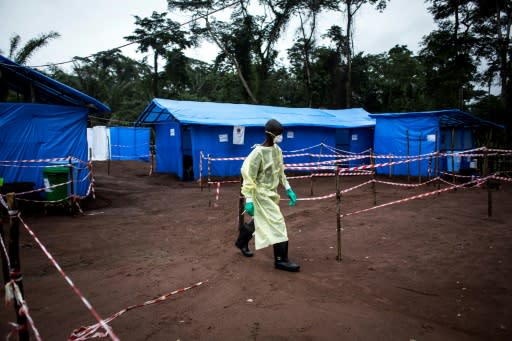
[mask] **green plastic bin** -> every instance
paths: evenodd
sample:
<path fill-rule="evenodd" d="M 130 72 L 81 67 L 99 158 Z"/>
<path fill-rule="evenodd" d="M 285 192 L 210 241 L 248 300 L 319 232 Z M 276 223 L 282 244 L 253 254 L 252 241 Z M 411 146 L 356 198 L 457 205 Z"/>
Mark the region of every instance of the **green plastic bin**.
<path fill-rule="evenodd" d="M 46 189 L 46 201 L 61 201 L 65 200 L 68 196 L 68 186 L 67 182 L 69 181 L 70 167 L 45 167 L 43 171 L 44 180 L 46 187 L 55 185 L 59 185 L 54 187 Z"/>

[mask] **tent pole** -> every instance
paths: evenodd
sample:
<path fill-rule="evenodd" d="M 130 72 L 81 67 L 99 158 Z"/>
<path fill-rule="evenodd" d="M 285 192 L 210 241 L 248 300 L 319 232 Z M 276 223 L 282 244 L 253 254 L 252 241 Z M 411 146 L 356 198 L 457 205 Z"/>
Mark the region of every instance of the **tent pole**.
<path fill-rule="evenodd" d="M 342 261 L 341 250 L 341 229 L 342 231 L 341 224 L 341 202 L 340 179 L 340 167 L 341 166 L 337 165 L 336 170 L 336 177 L 335 175 L 336 183 L 336 204 L 337 226 L 337 254 L 336 259 L 339 263 L 340 262 Z"/>

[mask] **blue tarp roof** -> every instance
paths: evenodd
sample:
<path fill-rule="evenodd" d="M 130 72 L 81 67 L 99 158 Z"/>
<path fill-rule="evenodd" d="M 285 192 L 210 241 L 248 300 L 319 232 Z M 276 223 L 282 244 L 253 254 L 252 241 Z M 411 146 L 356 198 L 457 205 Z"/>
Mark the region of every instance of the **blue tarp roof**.
<path fill-rule="evenodd" d="M 429 111 L 419 112 L 386 113 L 378 114 L 370 114 L 370 117 L 375 119 L 382 118 L 410 118 L 433 117 L 438 117 L 441 127 L 472 127 L 489 126 L 501 128 L 504 128 L 504 126 L 480 118 L 476 116 L 458 109 L 448 109 L 446 110 Z"/>
<path fill-rule="evenodd" d="M 31 68 L 16 63 L 0 55 L 0 85 L 6 86 L 7 88 L 24 95 L 30 98 L 33 94 L 36 103 L 66 105 L 82 107 L 88 107 L 90 112 L 96 113 L 111 112 L 110 108 L 96 99 L 85 94 L 71 87 L 57 81 Z M 32 94 L 31 87 L 34 89 Z"/>
<path fill-rule="evenodd" d="M 188 124 L 226 126 L 264 126 L 267 121 L 272 118 L 279 120 L 283 126 L 313 126 L 339 128 L 375 127 L 375 121 L 368 112 L 361 108 L 333 110 L 306 108 L 294 108 L 258 105 L 186 101 L 181 101 L 155 98 L 139 116 L 136 124 L 153 124 L 168 121 L 177 121 L 183 124 Z"/>

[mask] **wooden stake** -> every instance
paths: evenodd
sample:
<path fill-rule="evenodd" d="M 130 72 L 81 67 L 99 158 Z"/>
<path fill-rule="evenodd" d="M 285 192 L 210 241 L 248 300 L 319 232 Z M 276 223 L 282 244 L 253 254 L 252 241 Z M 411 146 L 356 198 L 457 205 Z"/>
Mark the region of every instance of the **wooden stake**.
<path fill-rule="evenodd" d="M 489 179 L 487 179 L 486 182 L 487 191 L 488 207 L 487 213 L 488 217 L 492 217 L 492 193 L 489 182 Z M 487 177 L 489 173 L 489 165 L 488 152 L 486 147 L 484 150 L 484 152 L 483 177 Z"/>
<path fill-rule="evenodd" d="M 208 174 L 208 178 L 207 176 L 208 184 L 208 195 L 209 207 L 211 207 L 211 158 L 209 153 L 208 155 L 208 170 L 207 168 Z"/>
<path fill-rule="evenodd" d="M 393 165 L 391 164 L 389 167 L 389 178 L 392 178 L 393 174 Z M 389 162 L 391 163 L 393 163 L 393 158 L 391 157 L 392 155 L 393 154 L 389 153 L 390 159 L 389 157 Z"/>
<path fill-rule="evenodd" d="M 454 164 L 455 166 L 454 159 L 454 147 L 455 143 L 454 139 L 455 135 L 455 128 L 452 128 L 451 141 L 451 156 L 452 174 L 452 182 L 455 186 L 456 181 L 455 177 L 455 173 Z"/>
<path fill-rule="evenodd" d="M 23 297 L 24 297 L 19 252 L 19 223 L 17 206 L 15 198 L 15 193 L 10 193 L 6 195 L 6 201 L 9 208 L 9 222 L 10 224 L 8 240 L 8 256 L 10 260 L 11 268 L 9 271 L 9 280 L 14 280 L 18 286 Z M 17 318 L 17 322 L 21 327 L 18 332 L 19 338 L 20 341 L 29 341 L 29 336 L 27 320 L 25 315 L 19 313 L 20 306 L 15 299 L 14 304 L 15 311 Z"/>
<path fill-rule="evenodd" d="M 204 155 L 203 157 L 203 152 L 204 151 L 200 150 L 199 167 L 199 180 L 201 192 L 203 192 L 203 186 L 202 171 L 203 161 Z"/>
<path fill-rule="evenodd" d="M 150 164 L 151 162 L 150 167 L 149 176 L 152 176 L 154 169 L 154 161 L 155 157 L 154 152 L 150 147 Z"/>
<path fill-rule="evenodd" d="M 372 189 L 374 201 L 373 205 L 375 206 L 377 205 L 376 194 L 375 172 L 375 166 L 374 168 L 375 163 L 374 154 L 372 148 L 370 148 L 370 156 L 371 168 L 373 172 L 372 175 Z"/>
<path fill-rule="evenodd" d="M 110 175 L 110 171 L 111 155 L 112 154 L 111 151 L 110 140 L 111 139 L 107 138 L 108 157 L 107 162 L 107 175 Z"/>
<path fill-rule="evenodd" d="M 240 177 L 240 184 L 239 201 L 239 205 L 238 209 L 239 213 L 238 218 L 238 225 L 239 229 L 241 229 L 244 223 L 244 204 L 245 200 L 243 195 L 242 194 L 243 179 L 244 178 Z"/>
<path fill-rule="evenodd" d="M 418 160 L 418 170 L 419 184 L 421 184 L 421 163 L 422 159 Z M 421 157 L 422 147 L 422 133 L 420 133 L 419 140 L 419 146 L 418 144 L 419 151 L 418 153 Z"/>
<path fill-rule="evenodd" d="M 436 130 L 436 150 L 435 169 L 435 176 L 438 177 L 440 176 L 440 162 L 439 157 L 440 147 L 439 136 L 439 132 L 440 131 Z M 439 190 L 441 181 L 437 180 L 437 190 Z M 438 197 L 440 195 L 439 191 L 438 193 Z"/>
<path fill-rule="evenodd" d="M 432 172 L 432 153 L 429 157 L 428 162 L 428 181 L 430 181 Z"/>
<path fill-rule="evenodd" d="M 311 171 L 310 186 L 310 196 L 313 196 L 314 194 L 314 170 Z M 323 152 L 323 144 L 321 144 L 320 147 L 320 152 L 319 150 L 320 156 Z M 317 160 L 317 162 L 320 162 L 321 157 L 319 156 Z"/>
<path fill-rule="evenodd" d="M 406 130 L 406 134 L 407 150 L 407 155 L 408 159 L 407 166 L 407 182 L 410 183 L 410 158 L 409 160 L 410 152 L 410 143 L 409 132 L 410 131 Z"/>
<path fill-rule="evenodd" d="M 336 204 L 337 226 L 337 254 L 336 259 L 338 262 L 342 262 L 341 249 L 341 202 L 340 179 L 340 168 L 338 165 L 336 168 Z"/>

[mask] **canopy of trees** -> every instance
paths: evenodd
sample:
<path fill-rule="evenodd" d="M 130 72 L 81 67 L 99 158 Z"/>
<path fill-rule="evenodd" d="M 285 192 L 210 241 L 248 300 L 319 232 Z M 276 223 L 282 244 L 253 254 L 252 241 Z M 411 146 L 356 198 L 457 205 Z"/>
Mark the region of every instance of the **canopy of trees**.
<path fill-rule="evenodd" d="M 362 107 L 371 113 L 432 110 L 459 108 L 508 126 L 499 143 L 512 145 L 512 45 L 511 41 L 512 3 L 508 0 L 426 0 L 437 27 L 421 41 L 421 49 L 416 55 L 408 47 L 398 45 L 379 54 L 353 53 L 352 44 L 353 17 L 363 5 L 385 12 L 387 1 L 367 0 L 260 0 L 256 2 L 245 0 L 230 3 L 223 0 L 168 0 L 169 11 L 183 11 L 195 19 L 185 26 L 167 19 L 167 13 L 155 13 L 149 18 L 135 17 L 133 33 L 126 36 L 127 41 L 136 43 L 140 52 L 150 52 L 150 60 L 134 60 L 125 56 L 118 50 L 104 51 L 88 58 L 76 58 L 71 72 L 67 73 L 57 67 L 48 69 L 49 75 L 91 95 L 108 104 L 113 110 L 111 119 L 132 122 L 153 97 L 238 103 L 254 103 L 295 107 L 316 107 L 331 108 Z M 219 53 L 212 64 L 188 58 L 185 49 L 198 45 L 201 41 L 209 41 L 219 46 Z M 287 51 L 288 60 L 284 64 L 277 59 L 279 38 L 292 22 L 299 23 L 295 33 L 294 45 Z M 325 32 L 318 32 L 317 21 L 318 13 L 329 11 L 339 14 L 339 25 L 332 26 Z M 230 11 L 231 15 L 227 21 L 216 20 L 212 14 L 220 10 Z M 325 46 L 318 43 L 320 36 L 328 42 Z M 253 5 L 263 9 L 255 14 Z"/>

